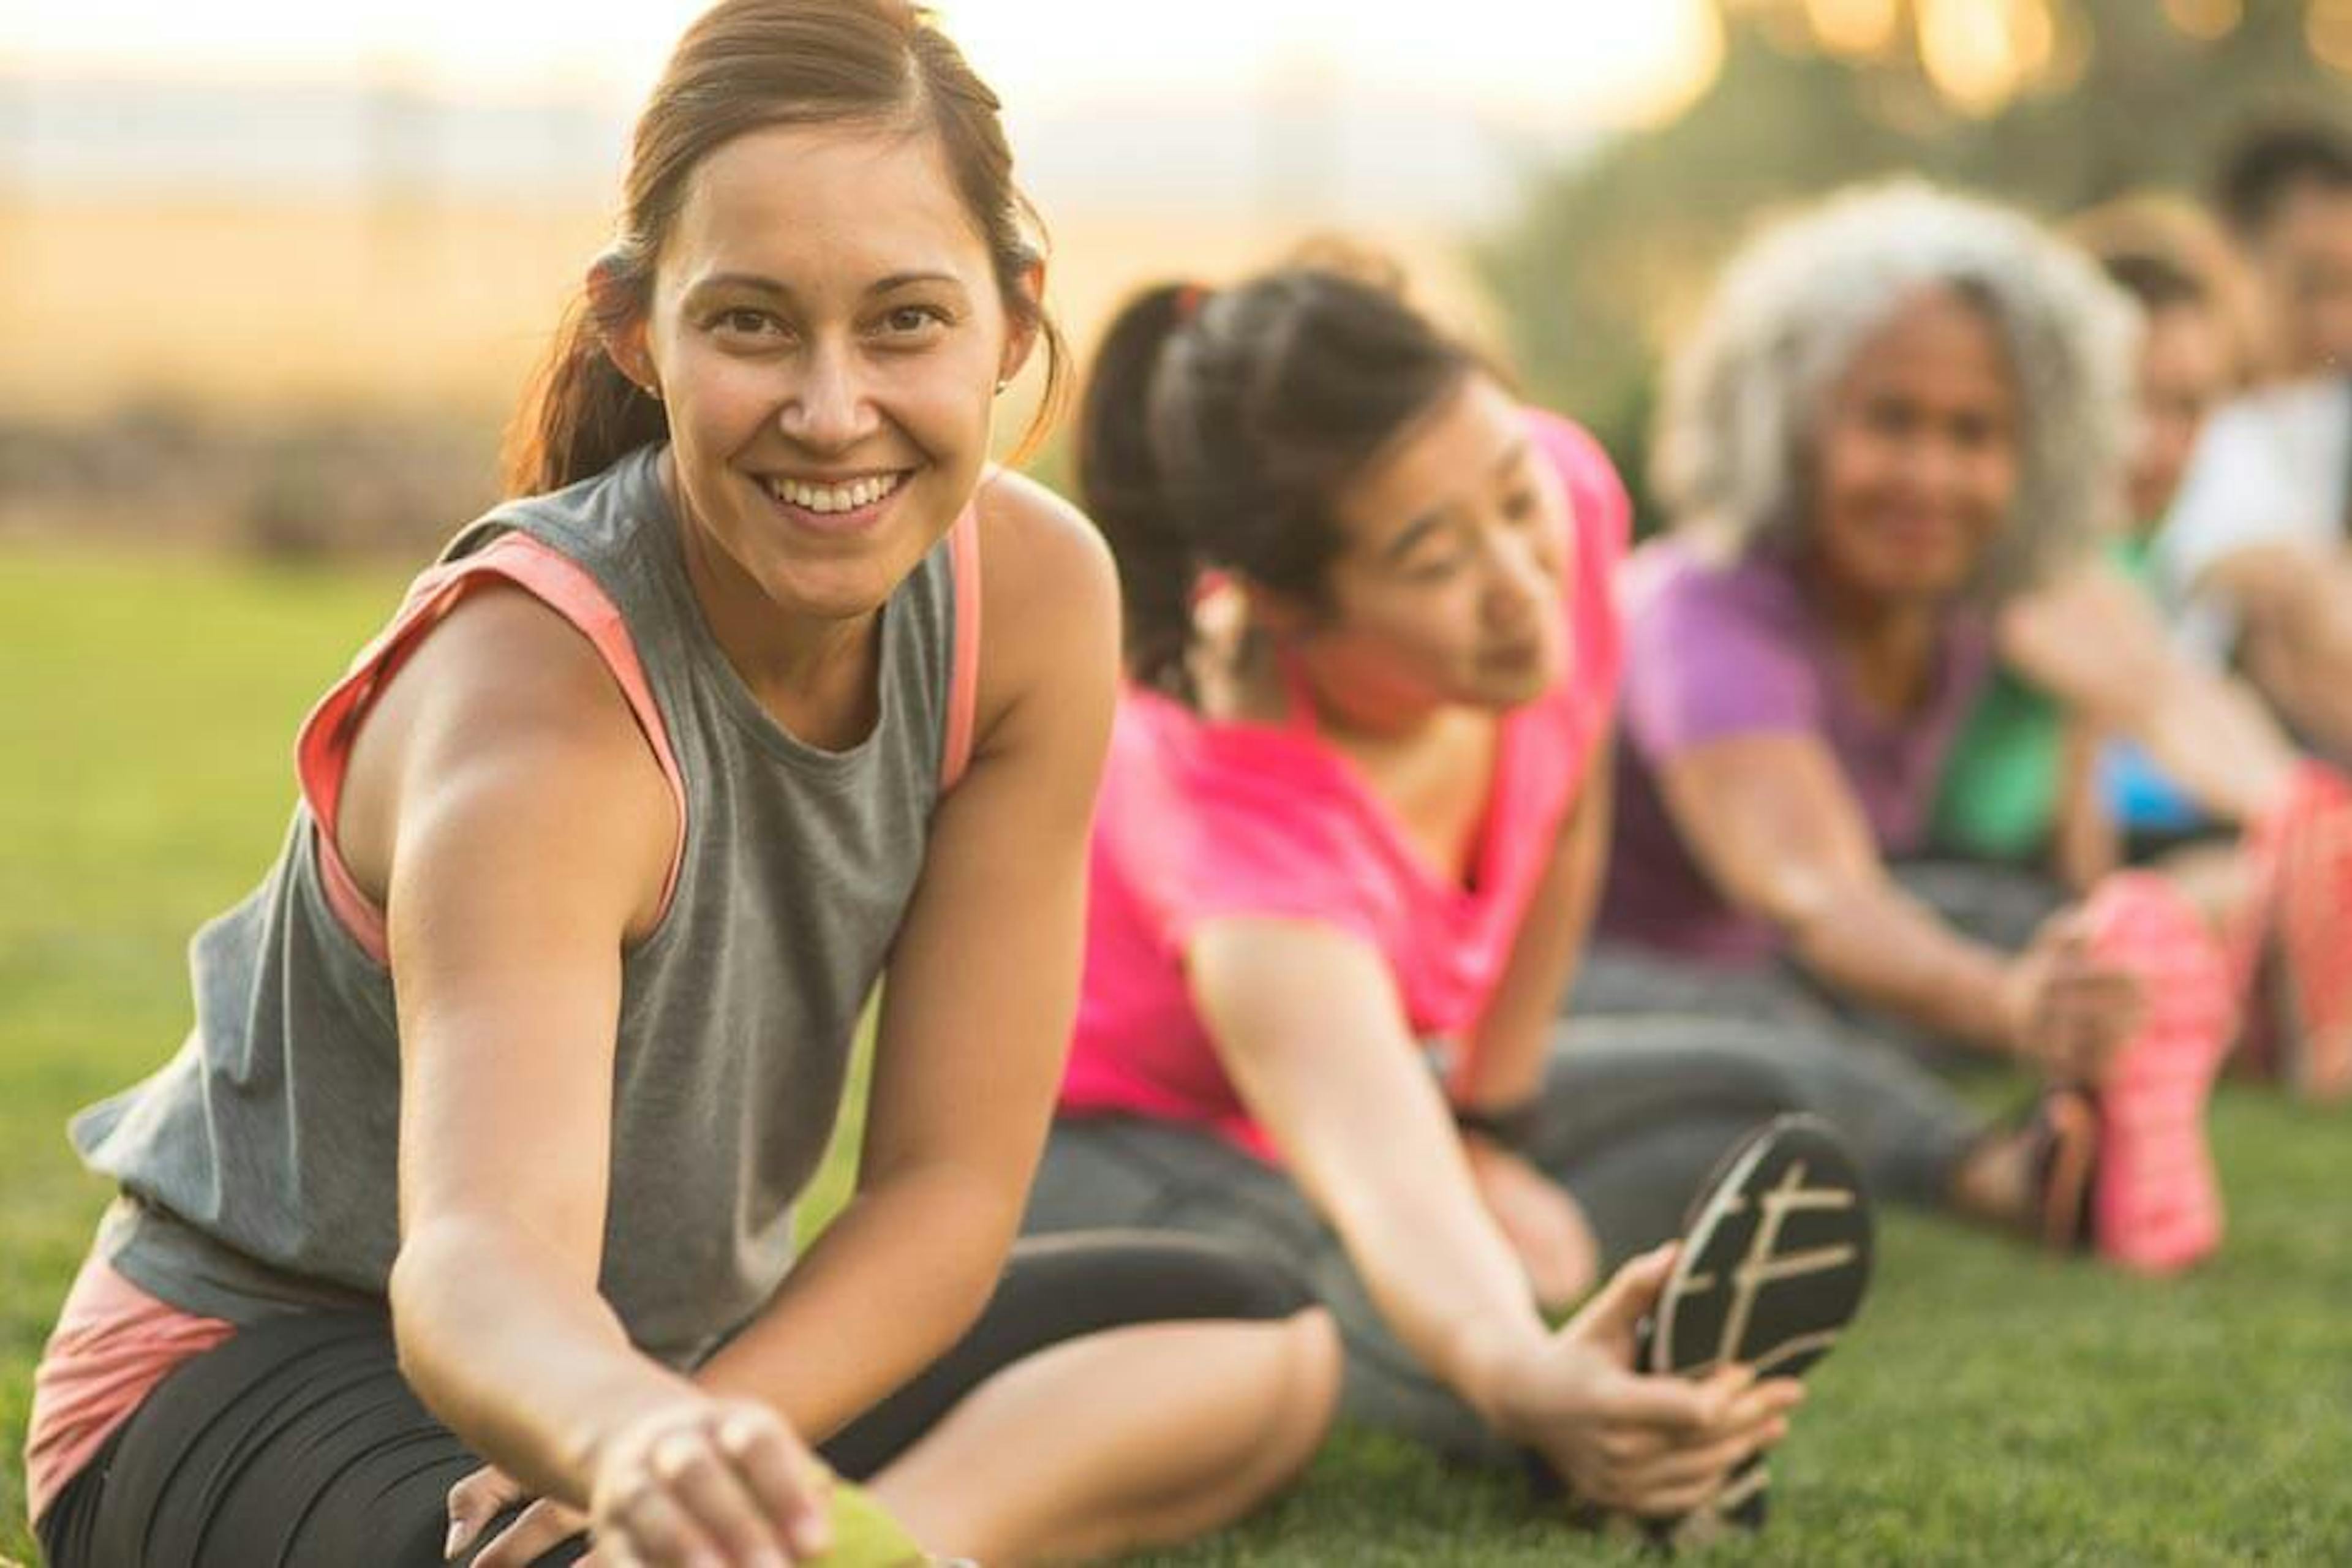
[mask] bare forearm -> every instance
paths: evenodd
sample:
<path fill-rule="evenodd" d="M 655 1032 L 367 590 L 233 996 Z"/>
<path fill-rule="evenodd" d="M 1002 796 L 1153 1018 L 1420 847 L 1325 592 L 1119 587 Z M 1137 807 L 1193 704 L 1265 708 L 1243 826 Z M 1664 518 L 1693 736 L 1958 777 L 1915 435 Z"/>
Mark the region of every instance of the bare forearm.
<path fill-rule="evenodd" d="M 755 1397 L 768 1403 L 810 1442 L 822 1442 L 942 1354 L 977 1317 L 999 1278 L 1018 1219 L 1018 1210 L 997 1194 L 1005 1184 L 978 1181 L 968 1170 L 942 1167 L 897 1177 L 856 1197 L 794 1268 L 769 1309 L 696 1373 L 696 1383 L 713 1393 Z"/>
<path fill-rule="evenodd" d="M 1539 1344 L 1543 1332 L 1524 1271 L 1478 1197 L 1458 1148 L 1450 1148 L 1442 1161 L 1395 1157 L 1391 1165 L 1401 1178 L 1366 1186 L 1351 1198 L 1318 1195 L 1382 1318 L 1420 1363 L 1483 1413 L 1494 1408 L 1496 1366 Z"/>
<path fill-rule="evenodd" d="M 436 1223 L 405 1239 L 392 1274 L 390 1291 L 401 1370 L 427 1407 L 471 1447 L 535 1491 L 578 1508 L 586 1505 L 594 1464 L 593 1436 L 676 1394 L 685 1381 L 631 1346 L 619 1321 L 599 1296 L 525 1230 L 485 1222 L 452 1219 Z"/>
<path fill-rule="evenodd" d="M 1990 1053 L 2010 1054 L 2015 1051 L 2014 1028 L 2006 1000 L 2007 959 L 1995 950 L 1963 936 L 1892 883 L 1845 892 L 1789 931 L 1795 961 L 1836 993 L 1891 1012 L 1951 1039 Z"/>

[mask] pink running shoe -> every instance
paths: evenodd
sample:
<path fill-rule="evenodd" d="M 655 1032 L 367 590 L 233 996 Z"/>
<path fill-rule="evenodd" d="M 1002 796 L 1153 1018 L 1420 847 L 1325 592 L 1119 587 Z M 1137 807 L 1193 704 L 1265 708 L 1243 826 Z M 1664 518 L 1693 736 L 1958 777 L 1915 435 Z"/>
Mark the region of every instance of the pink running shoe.
<path fill-rule="evenodd" d="M 2142 1024 L 2112 1060 L 2105 1080 L 2092 1093 L 2099 1131 L 2090 1199 L 2091 1242 L 2097 1251 L 2124 1267 L 2150 1275 L 2175 1272 L 2207 1256 L 2218 1246 L 2222 1231 L 2222 1205 L 2204 1128 L 2209 1095 L 2228 1046 L 2233 1009 L 2226 961 L 2192 904 L 2170 884 L 2151 874 L 2127 871 L 2104 880 L 2084 907 L 2092 953 L 2138 976 L 2145 998 Z"/>
<path fill-rule="evenodd" d="M 2334 1102 L 2352 1096 L 2352 784 L 2332 768 L 2315 763 L 2301 769 L 2284 804 L 2249 831 L 2262 897 L 2264 996 L 2272 1024 L 2272 1058 L 2276 1075 L 2299 1097 Z"/>

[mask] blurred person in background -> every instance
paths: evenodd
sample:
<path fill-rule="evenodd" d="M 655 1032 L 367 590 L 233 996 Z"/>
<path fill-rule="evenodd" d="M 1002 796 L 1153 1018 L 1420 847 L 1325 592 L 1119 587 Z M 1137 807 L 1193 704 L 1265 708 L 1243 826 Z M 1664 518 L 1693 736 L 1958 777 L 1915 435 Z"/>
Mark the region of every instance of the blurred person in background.
<path fill-rule="evenodd" d="M 2157 558 L 2166 592 L 2182 604 L 2196 653 L 2215 666 L 2235 663 L 2303 738 L 2336 759 L 2352 758 L 2352 134 L 2315 123 L 2273 129 L 2248 138 L 2225 161 L 2217 203 L 2261 282 L 2270 353 L 2262 386 L 2219 411 L 2206 427 L 2159 535 Z"/>
<path fill-rule="evenodd" d="M 1100 1552 L 1204 1530 L 1281 1484 L 1319 1442 L 1338 1372 L 1329 1324 L 1279 1263 L 1167 1237 L 1028 1246 L 1005 1268 L 1053 1097 L 1076 993 L 1087 824 L 1116 683 L 1114 574 L 1083 518 L 987 460 L 998 393 L 1052 330 L 993 93 L 904 0 L 725 0 L 689 28 L 639 122 L 623 220 L 517 425 L 509 502 L 463 531 L 301 730 L 292 830 L 263 886 L 194 939 L 195 1031 L 158 1075 L 78 1119 L 77 1145 L 121 1191 L 38 1367 L 28 1462 L 37 1527 L 57 1567 L 570 1562 L 661 1564 L 777 1564 L 826 1550 L 828 1465 L 873 1487 L 926 1543 L 998 1562 Z M 849 1205 L 796 1262 L 793 1215 L 834 1128 L 859 1016 L 885 970 L 863 1155 Z"/>
<path fill-rule="evenodd" d="M 2242 253 L 2258 289 L 2260 351 L 2252 367 L 2256 380 L 2285 384 L 2318 376 L 2352 374 L 2352 133 L 2340 125 L 2314 121 L 2270 125 L 2247 133 L 2225 153 L 2213 186 L 2213 205 Z"/>
<path fill-rule="evenodd" d="M 1610 738 L 1622 649 L 1612 574 L 1628 539 L 1630 503 L 1606 458 L 1583 429 L 1519 401 L 1495 373 L 1397 297 L 1392 270 L 1333 257 L 1215 289 L 1171 283 L 1135 297 L 1109 327 L 1084 394 L 1077 442 L 1082 498 L 1114 549 L 1126 603 L 1127 671 L 1094 836 L 1086 962 L 1072 1058 L 1024 1228 L 1032 1234 L 1130 1226 L 1232 1241 L 1303 1265 L 1346 1343 L 1342 1415 L 1468 1460 L 1538 1466 L 1584 1504 L 1667 1519 L 1761 1501 L 1754 1458 L 1785 1433 L 1800 1386 L 1727 1364 L 1689 1384 L 1635 1366 L 1636 1324 L 1659 1303 L 1684 1215 L 1721 1155 L 1799 1097 L 1772 1057 L 1724 1039 L 1732 1030 L 1557 1026 L 1557 999 L 1577 971 L 1608 832 Z M 1565 1328 L 1545 1321 L 1600 1288 Z"/>
<path fill-rule="evenodd" d="M 1999 626 L 2000 667 L 1979 698 L 1946 763 L 1929 835 L 1937 852 L 2051 871 L 2078 893 L 2121 863 L 2155 864 L 2193 898 L 2231 956 L 2247 1009 L 2237 1036 L 2246 1065 L 2273 1070 L 2298 1093 L 2334 1098 L 2352 1089 L 2351 928 L 2352 864 L 2340 844 L 2352 814 L 2340 776 L 2301 757 L 2253 695 L 2172 645 L 2158 619 L 2152 555 L 2156 537 L 2209 416 L 2242 383 L 2250 350 L 2226 243 L 2193 210 L 2149 198 L 2108 205 L 2076 220 L 2072 234 L 2138 307 L 2137 416 L 2123 480 L 2127 508 L 2098 560 L 2086 560 L 2011 607 Z M 2186 786 L 2142 743 L 2113 737 L 2100 721 L 2130 710 L 2172 755 L 2221 759 L 2221 770 L 2195 767 Z"/>
<path fill-rule="evenodd" d="M 1959 727 L 1987 688 L 2003 612 L 2087 556 L 2116 496 L 2130 424 L 2131 309 L 2085 260 L 2020 215 L 1907 183 L 1843 193 L 1771 226 L 1738 252 L 1670 367 L 1656 471 L 1673 531 L 1635 553 L 1624 574 L 1628 646 L 1619 817 L 1596 950 L 1574 1003 L 1580 1010 L 1796 1019 L 1869 1068 L 1827 1087 L 1871 1089 L 1815 1102 L 1855 1143 L 1882 1189 L 2158 1272 L 2190 1264 L 2219 1244 L 2221 1204 L 2204 1137 L 2204 1104 L 2232 1023 L 2227 965 L 2192 906 L 2147 876 L 2110 878 L 2078 905 L 2042 878 L 2007 868 L 1921 861 L 1939 778 Z M 1970 1058 L 2017 1063 L 2042 1085 L 2021 1126 L 1988 1128 L 1929 1068 Z"/>

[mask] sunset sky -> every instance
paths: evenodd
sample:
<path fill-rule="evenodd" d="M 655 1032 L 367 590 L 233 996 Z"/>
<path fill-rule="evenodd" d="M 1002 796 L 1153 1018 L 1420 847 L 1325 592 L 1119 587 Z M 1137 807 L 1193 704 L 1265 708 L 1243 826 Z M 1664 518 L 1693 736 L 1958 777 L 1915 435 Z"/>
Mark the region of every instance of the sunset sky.
<path fill-rule="evenodd" d="M 1713 22 L 1704 0 L 1454 0 L 1444 5 L 1395 6 L 1336 0 L 1190 0 L 1181 6 L 1080 0 L 948 0 L 939 7 L 948 26 L 1021 114 L 1045 114 L 1107 98 L 1253 87 L 1287 73 L 1317 70 L 1350 87 L 1476 104 L 1485 113 L 1533 129 L 1596 128 L 1658 110 L 1705 74 L 1714 44 Z M 296 76 L 397 68 L 424 84 L 468 95 L 589 89 L 633 98 L 651 78 L 678 30 L 702 6 L 695 0 L 369 0 L 353 5 L 236 0 L 74 0 L 69 4 L 0 7 L 0 68 L 20 75 Z"/>

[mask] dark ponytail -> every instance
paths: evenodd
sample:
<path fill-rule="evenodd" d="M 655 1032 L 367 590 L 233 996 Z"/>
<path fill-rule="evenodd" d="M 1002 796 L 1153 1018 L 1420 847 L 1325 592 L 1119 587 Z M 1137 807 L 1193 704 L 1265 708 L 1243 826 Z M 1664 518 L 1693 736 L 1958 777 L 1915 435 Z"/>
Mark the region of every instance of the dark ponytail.
<path fill-rule="evenodd" d="M 503 463 L 508 494 L 521 495 L 552 490 L 601 472 L 628 451 L 668 437 L 667 416 L 662 404 L 625 376 L 604 349 L 605 331 L 623 323 L 602 323 L 586 290 L 567 309 L 553 350 L 532 377 L 508 436 Z"/>
<path fill-rule="evenodd" d="M 1112 549 L 1121 584 L 1128 668 L 1137 681 L 1189 700 L 1192 696 L 1187 668 L 1194 589 L 1202 567 L 1189 527 L 1168 502 L 1151 442 L 1149 411 L 1154 376 L 1165 346 L 1200 297 L 1197 288 L 1172 284 L 1152 288 L 1127 303 L 1099 342 L 1080 405 L 1076 459 L 1077 482 L 1087 510 Z"/>
<path fill-rule="evenodd" d="M 1194 594 L 1204 570 L 1230 570 L 1264 587 L 1316 605 L 1326 602 L 1326 574 L 1340 542 L 1328 508 L 1331 496 L 1478 367 L 1475 354 L 1439 332 L 1389 288 L 1318 267 L 1290 266 L 1209 296 L 1192 285 L 1160 285 L 1129 300 L 1106 332 L 1080 404 L 1077 476 L 1083 502 L 1114 551 L 1125 596 L 1129 675 L 1137 681 L 1190 701 Z"/>

